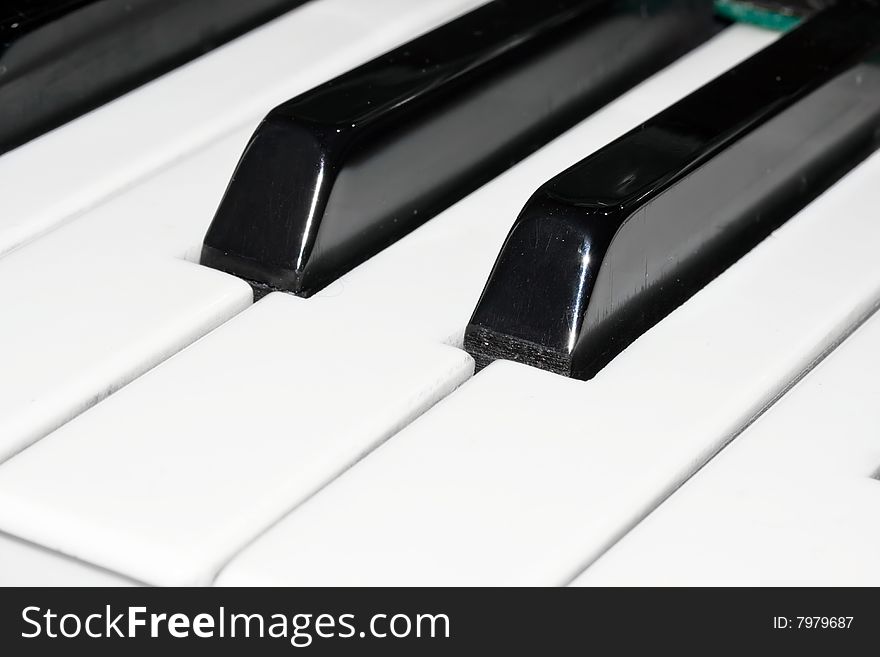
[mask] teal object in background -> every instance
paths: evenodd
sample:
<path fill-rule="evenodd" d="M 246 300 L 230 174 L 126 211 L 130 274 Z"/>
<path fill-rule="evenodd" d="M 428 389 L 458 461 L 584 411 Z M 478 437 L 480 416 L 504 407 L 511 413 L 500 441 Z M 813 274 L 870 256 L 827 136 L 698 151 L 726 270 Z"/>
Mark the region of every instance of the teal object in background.
<path fill-rule="evenodd" d="M 714 0 L 714 8 L 717 14 L 725 18 L 738 22 L 746 23 L 777 31 L 786 31 L 796 26 L 802 20 L 802 16 L 782 10 L 776 10 L 772 8 L 744 0 Z"/>

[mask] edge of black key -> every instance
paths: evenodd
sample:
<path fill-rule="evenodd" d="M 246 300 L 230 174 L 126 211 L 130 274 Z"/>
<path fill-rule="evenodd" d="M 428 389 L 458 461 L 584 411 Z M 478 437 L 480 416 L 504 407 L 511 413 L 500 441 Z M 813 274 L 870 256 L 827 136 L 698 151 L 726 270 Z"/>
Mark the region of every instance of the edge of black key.
<path fill-rule="evenodd" d="M 631 342 L 701 288 L 876 148 L 880 132 L 880 88 L 876 100 L 852 116 L 853 126 L 834 126 L 837 99 L 859 101 L 858 73 L 849 71 L 880 45 L 880 10 L 874 0 L 832 7 L 627 134 L 545 183 L 529 200 L 510 231 L 466 330 L 464 345 L 481 369 L 494 359 L 510 359 L 583 380 L 592 377 Z M 713 201 L 712 191 L 701 192 L 700 183 L 722 181 L 724 174 L 767 165 L 766 175 L 778 188 L 745 190 L 756 195 L 709 212 L 730 221 L 701 226 L 704 216 L 681 220 L 691 209 L 684 191 L 700 192 L 704 206 Z M 796 161 L 773 149 L 774 134 L 811 123 L 829 122 L 825 133 L 815 135 L 827 152 L 810 154 L 807 146 Z M 686 243 L 661 246 L 675 236 Z M 811 119 L 810 107 L 821 107 Z M 718 193 L 718 204 L 730 201 Z"/>
<path fill-rule="evenodd" d="M 545 4 L 524 0 L 502 0 L 482 7 L 272 110 L 250 139 L 204 240 L 201 263 L 267 287 L 307 297 L 409 232 L 636 83 L 717 31 L 706 3 L 683 0 L 654 0 L 646 4 L 627 0 L 559 0 Z M 543 102 L 554 109 L 541 115 L 524 104 L 519 113 L 536 112 L 527 119 L 507 119 L 515 133 L 504 142 L 499 131 L 479 130 L 514 89 L 535 91 L 556 58 L 584 52 L 586 39 L 602 39 L 606 56 L 613 49 L 618 61 L 608 55 L 599 66 L 558 73 L 565 78 Z M 639 41 L 626 45 L 611 37 L 634 33 L 639 26 Z M 471 139 L 452 139 L 463 126 L 470 126 Z M 428 157 L 437 153 L 429 171 L 420 171 Z M 460 53 L 448 48 L 448 42 L 459 44 Z M 462 141 L 473 145 L 466 153 Z"/>

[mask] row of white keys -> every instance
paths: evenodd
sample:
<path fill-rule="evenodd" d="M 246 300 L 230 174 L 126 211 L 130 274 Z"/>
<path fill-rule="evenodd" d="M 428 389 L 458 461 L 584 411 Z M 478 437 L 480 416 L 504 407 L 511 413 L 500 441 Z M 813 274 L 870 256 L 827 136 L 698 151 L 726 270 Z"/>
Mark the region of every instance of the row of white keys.
<path fill-rule="evenodd" d="M 271 107 L 481 4 L 486 0 L 372 0 L 312 0 L 281 17 L 176 70 L 72 122 L 0 157 L 0 177 L 4 182 L 0 205 L 0 255 L 46 232 L 194 150 L 240 127 L 252 128 Z"/>
<path fill-rule="evenodd" d="M 5 460 L 251 304 L 251 288 L 241 280 L 182 260 L 185 253 L 201 238 L 247 136 L 244 130 L 184 160 L 38 240 L 0 258 L 0 305 L 9 310 L 0 324 L 0 358 L 6 375 L 0 378 L 0 461 Z"/>
<path fill-rule="evenodd" d="M 2 469 L 1 518 L 15 534 L 151 584 L 207 584 L 222 564 L 251 538 L 473 374 L 473 361 L 465 352 L 443 345 L 396 342 L 384 345 L 381 337 L 358 333 L 357 319 L 343 325 L 305 321 L 303 300 L 276 292 L 108 399 L 12 459 Z"/>
<path fill-rule="evenodd" d="M 880 464 L 880 382 L 875 374 L 880 368 L 880 315 L 875 315 L 764 415 L 575 581 L 576 585 L 880 586 L 880 481 L 876 479 Z"/>
<path fill-rule="evenodd" d="M 227 567 L 217 581 L 226 585 L 556 585 L 568 583 L 720 449 L 880 302 L 880 270 L 875 259 L 880 227 L 874 214 L 879 198 L 880 153 L 857 169 L 632 345 L 592 380 L 580 382 L 511 362 L 496 362 L 264 534 Z"/>
<path fill-rule="evenodd" d="M 46 243 L 17 252 L 0 261 L 0 299 L 7 311 L 0 325 L 0 360 L 4 372 L 0 380 L 0 461 L 5 460 L 251 304 L 250 287 L 243 282 L 171 257 L 158 260 L 120 254 L 93 258 L 85 248 L 72 257 L 63 235 L 56 234 Z"/>
<path fill-rule="evenodd" d="M 238 548 L 266 526 L 388 434 L 396 419 L 413 417 L 469 375 L 471 360 L 461 352 L 437 344 L 463 325 L 513 217 L 531 190 L 555 173 L 761 47 L 774 36 L 746 28 L 731 30 L 625 97 L 350 274 L 320 297 L 305 299 L 282 296 L 264 300 L 231 322 L 0 468 L 0 528 L 148 582 L 203 582 Z M 206 152 L 173 191 L 183 199 L 185 212 L 169 211 L 157 190 L 142 184 L 137 193 L 150 215 L 161 219 L 163 237 L 144 235 L 164 248 L 182 248 L 197 232 L 179 225 L 200 214 L 197 197 L 188 189 L 218 157 Z M 278 444 L 275 433 L 302 423 L 322 432 L 322 419 L 362 415 L 346 432 L 321 435 L 327 452 L 302 454 L 297 442 Z M 261 331 L 268 331 L 279 344 L 276 358 L 237 359 L 235 375 L 221 375 L 229 358 L 250 352 Z M 247 426 L 266 412 L 262 389 L 283 381 L 291 404 L 278 404 L 264 424 Z M 249 449 L 269 468 L 303 460 L 302 469 L 279 476 L 285 484 L 242 460 Z M 230 509 L 213 473 L 217 471 L 237 483 L 242 506 Z M 132 231 L 110 225 L 125 213 L 113 211 L 100 232 L 122 236 Z M 170 463 L 157 478 L 155 469 L 144 467 L 147 452 Z M 442 377 L 427 366 L 442 347 Z M 187 404 L 188 397 L 218 395 L 216 403 Z M 394 404 L 397 385 L 408 391 L 407 403 Z M 115 498 L 95 499 L 94 490 L 114 491 Z M 191 510 L 183 524 L 173 510 Z M 455 275 L 449 271 L 449 254 L 455 254 Z M 259 500 L 261 512 L 252 512 L 249 500 Z M 404 280 L 417 279 L 422 285 L 409 289 Z M 135 203 L 130 204 L 132 214 L 146 211 Z M 341 450 L 340 443 L 357 445 L 357 449 Z M 35 479 L 18 474 L 40 470 Z M 58 450 L 71 453 L 77 467 Z M 252 326 L 253 335 L 235 326 Z M 213 443 L 229 447 L 212 452 Z M 44 244 L 67 229 L 39 241 Z"/>
<path fill-rule="evenodd" d="M 0 259 L 0 305 L 7 309 L 0 327 L 0 359 L 6 376 L 0 377 L 0 462 L 51 431 L 249 305 L 251 289 L 239 279 L 180 261 L 196 253 L 253 126 L 245 126 L 112 198 L 68 224 Z M 336 19 L 355 46 L 343 48 L 344 57 L 333 56 L 334 67 L 316 66 L 319 75 L 392 46 L 407 36 L 414 36 L 431 23 L 441 22 L 468 3 L 459 1 L 425 2 L 425 14 L 400 6 L 400 1 L 384 0 L 370 22 L 358 11 L 346 20 L 340 16 L 349 4 L 335 0 L 316 0 L 305 5 L 323 9 L 316 14 L 292 13 L 284 32 L 291 39 L 302 31 L 319 31 L 316 25 L 327 24 L 328 36 L 322 47 L 333 52 Z M 300 75 L 287 78 L 288 86 L 314 83 L 315 56 L 306 57 L 295 46 L 290 53 L 301 61 L 286 65 Z M 279 59 L 278 37 L 272 37 L 262 53 Z M 376 34 L 356 38 L 352 32 L 363 23 Z M 210 55 L 235 70 L 223 51 Z M 80 154 L 84 162 L 103 161 L 103 155 Z M 6 187 L 14 200 L 19 188 L 12 183 Z M 371 25 L 388 11 L 386 24 Z M 21 148 L 0 159 L 21 155 Z M 29 203 L 39 196 L 30 188 Z M 188 79 L 188 69 L 174 74 Z M 78 122 L 63 130 L 78 131 Z"/>

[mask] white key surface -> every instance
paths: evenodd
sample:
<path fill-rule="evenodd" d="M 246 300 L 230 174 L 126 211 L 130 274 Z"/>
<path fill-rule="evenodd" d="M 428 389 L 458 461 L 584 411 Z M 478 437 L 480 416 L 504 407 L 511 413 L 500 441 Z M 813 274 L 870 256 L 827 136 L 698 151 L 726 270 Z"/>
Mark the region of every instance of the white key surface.
<path fill-rule="evenodd" d="M 112 587 L 137 585 L 133 581 L 110 572 L 20 540 L 16 538 L 0 533 L 0 586 L 9 587 L 43 587 L 54 586 L 77 587 Z"/>
<path fill-rule="evenodd" d="M 308 301 L 276 292 L 0 467 L 0 526 L 15 535 L 150 584 L 205 584 L 224 563 L 258 533 L 472 375 L 473 361 L 465 352 L 443 345 L 401 341 L 383 345 L 382 338 L 359 330 L 357 316 L 342 324 L 314 321 Z"/>
<path fill-rule="evenodd" d="M 241 280 L 182 260 L 188 249 L 200 239 L 246 136 L 242 133 L 226 139 L 99 206 L 82 217 L 0 259 L 0 304 L 9 309 L 0 325 L 0 359 L 6 376 L 0 377 L 0 462 L 29 445 L 248 306 L 252 299 L 251 289 Z"/>
<path fill-rule="evenodd" d="M 250 287 L 240 280 L 173 258 L 148 262 L 135 256 L 102 257 L 91 260 L 83 250 L 68 258 L 70 246 L 54 240 L 33 249 L 34 253 L 18 252 L 0 261 L 0 298 L 7 310 L 0 325 L 0 451 L 0 463 L 43 436 L 251 304 Z"/>
<path fill-rule="evenodd" d="M 0 157 L 0 177 L 4 182 L 0 205 L 0 255 L 48 231 L 191 152 L 237 129 L 252 130 L 269 108 L 482 4 L 486 0 L 370 0 L 312 0 L 271 22 L 182 67 L 110 103 Z"/>
<path fill-rule="evenodd" d="M 583 383 L 511 362 L 496 362 L 292 513 L 243 551 L 220 575 L 219 584 L 338 585 L 445 585 L 566 584 L 679 486 L 875 308 L 880 300 L 880 269 L 875 258 L 880 229 L 873 210 L 880 201 L 880 153 L 863 164 L 660 323 L 643 335 L 592 380 Z"/>
<path fill-rule="evenodd" d="M 249 285 L 236 278 L 183 260 L 201 241 L 250 131 L 241 130 L 116 196 L 72 222 L 0 259 L 0 305 L 9 309 L 0 325 L 0 359 L 6 376 L 0 377 L 0 462 L 94 404 L 249 305 L 253 297 Z"/>
<path fill-rule="evenodd" d="M 583 586 L 650 585 L 697 586 L 880 586 L 880 480 L 880 382 L 876 376 L 880 363 L 880 315 L 874 316 L 766 413 L 574 582 Z"/>

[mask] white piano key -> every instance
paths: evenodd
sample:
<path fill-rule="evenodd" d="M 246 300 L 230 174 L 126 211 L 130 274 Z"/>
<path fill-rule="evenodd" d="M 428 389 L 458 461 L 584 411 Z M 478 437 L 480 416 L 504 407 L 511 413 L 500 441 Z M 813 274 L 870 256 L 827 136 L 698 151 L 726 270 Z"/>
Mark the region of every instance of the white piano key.
<path fill-rule="evenodd" d="M 0 261 L 0 299 L 7 310 L 0 325 L 0 360 L 4 376 L 0 377 L 0 463 L 251 304 L 251 288 L 242 281 L 172 258 L 149 260 L 130 255 L 111 257 L 106 254 L 93 259 L 87 249 L 78 250 L 59 235 L 43 244 L 35 244 Z"/>
<path fill-rule="evenodd" d="M 151 584 L 196 584 L 209 582 L 221 565 L 253 537 L 465 380 L 473 372 L 473 361 L 466 353 L 448 346 L 398 340 L 384 345 L 381 337 L 360 331 L 355 316 L 343 325 L 316 321 L 307 301 L 276 292 L 0 467 L 0 525 L 12 534 Z"/>
<path fill-rule="evenodd" d="M 451 585 L 566 584 L 660 503 L 880 303 L 880 273 L 875 254 L 880 232 L 874 209 L 880 201 L 880 153 L 862 165 L 636 342 L 591 381 L 579 382 L 510 362 L 495 363 L 260 537 L 221 573 L 219 584 L 338 585 Z"/>
<path fill-rule="evenodd" d="M 880 482 L 870 477 L 880 465 L 880 385 L 876 373 L 880 367 L 880 316 L 874 316 L 730 445 L 574 582 L 578 585 L 857 586 L 880 586 L 880 524 Z"/>
<path fill-rule="evenodd" d="M 201 239 L 250 131 L 241 130 L 200 151 L 95 208 L 78 219 L 0 258 L 0 304 L 10 309 L 0 326 L 0 359 L 6 375 L 0 379 L 0 462 L 32 443 L 249 305 L 253 297 L 249 285 L 233 277 L 183 260 L 188 250 Z"/>
<path fill-rule="evenodd" d="M 738 24 L 730 28 L 621 97 L 528 158 L 314 296 L 313 302 L 321 305 L 326 316 L 337 316 L 341 322 L 354 311 L 373 326 L 391 332 L 403 330 L 408 334 L 417 334 L 460 347 L 464 328 L 476 304 L 495 259 L 514 220 L 534 190 L 545 181 L 611 141 L 775 40 L 777 33 Z M 418 312 L 411 312 L 413 299 L 423 299 Z"/>
<path fill-rule="evenodd" d="M 4 182 L 0 205 L 0 256 L 88 209 L 171 162 L 236 129 L 252 129 L 267 109 L 485 2 L 481 0 L 372 0 L 366 12 L 362 0 L 312 0 L 287 14 L 174 71 L 70 123 L 0 157 L 0 177 Z"/>
<path fill-rule="evenodd" d="M 136 582 L 110 572 L 0 533 L 0 587 L 42 587 L 53 586 L 76 587 L 116 587 L 137 585 Z"/>

